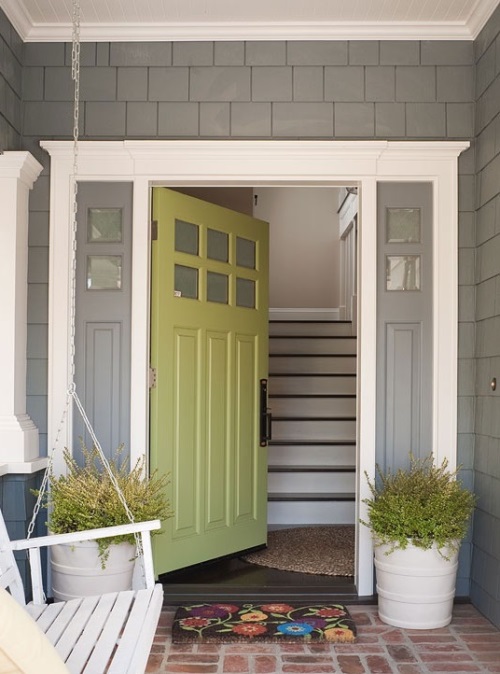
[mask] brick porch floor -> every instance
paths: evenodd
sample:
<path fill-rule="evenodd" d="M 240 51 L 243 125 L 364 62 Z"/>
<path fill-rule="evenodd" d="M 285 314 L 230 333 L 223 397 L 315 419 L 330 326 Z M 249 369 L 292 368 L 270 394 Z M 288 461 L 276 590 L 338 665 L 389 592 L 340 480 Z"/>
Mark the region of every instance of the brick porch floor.
<path fill-rule="evenodd" d="M 406 630 L 387 626 L 378 620 L 376 606 L 348 606 L 358 628 L 358 642 L 352 645 L 330 645 L 326 644 L 308 645 L 241 644 L 213 645 L 172 645 L 170 641 L 170 629 L 175 609 L 167 608 L 163 611 L 147 669 L 148 674 L 184 673 L 193 674 L 280 674 L 285 673 L 314 674 L 423 674 L 480 672 L 485 673 L 500 673 L 500 632 L 469 604 L 455 605 L 453 621 L 448 628 L 426 631 Z"/>

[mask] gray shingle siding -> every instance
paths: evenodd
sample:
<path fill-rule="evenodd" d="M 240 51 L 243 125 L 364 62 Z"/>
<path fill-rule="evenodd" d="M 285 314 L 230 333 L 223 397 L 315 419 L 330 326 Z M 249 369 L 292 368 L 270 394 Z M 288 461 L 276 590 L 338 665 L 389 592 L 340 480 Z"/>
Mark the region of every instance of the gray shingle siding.
<path fill-rule="evenodd" d="M 22 69 L 23 45 L 19 36 L 10 23 L 2 10 L 0 8 L 0 150 L 16 150 L 20 149 L 22 118 Z"/>
<path fill-rule="evenodd" d="M 477 221 L 475 245 L 475 275 L 476 289 L 475 326 L 475 441 L 474 462 L 475 490 L 479 499 L 474 521 L 473 550 L 471 576 L 471 598 L 480 610 L 496 624 L 500 626 L 500 388 L 493 392 L 490 387 L 491 378 L 496 376 L 500 382 L 500 342 L 498 338 L 500 331 L 500 9 L 498 7 L 475 42 L 476 133 L 477 137 L 476 168 L 476 189 Z"/>

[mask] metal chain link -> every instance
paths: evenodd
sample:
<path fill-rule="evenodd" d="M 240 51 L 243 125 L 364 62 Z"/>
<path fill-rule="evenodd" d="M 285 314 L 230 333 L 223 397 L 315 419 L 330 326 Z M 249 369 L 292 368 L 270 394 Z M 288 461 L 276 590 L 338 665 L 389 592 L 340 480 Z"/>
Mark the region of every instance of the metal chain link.
<path fill-rule="evenodd" d="M 43 498 L 48 486 L 53 463 L 55 450 L 59 443 L 61 433 L 67 419 L 70 400 L 73 400 L 79 412 L 92 439 L 93 444 L 123 506 L 128 519 L 132 523 L 136 522 L 134 516 L 130 509 L 89 419 L 77 394 L 75 385 L 76 363 L 76 271 L 77 257 L 78 177 L 80 100 L 80 20 L 81 16 L 80 5 L 80 0 L 72 0 L 72 46 L 71 71 L 74 84 L 73 129 L 73 182 L 72 205 L 71 240 L 71 274 L 70 297 L 70 381 L 68 387 L 65 407 L 48 460 L 47 465 L 38 494 L 31 521 L 28 528 L 27 538 L 30 538 L 34 530 L 37 516 L 42 506 Z M 142 557 L 143 553 L 140 535 L 136 533 L 135 538 L 138 557 Z"/>
<path fill-rule="evenodd" d="M 73 0 L 72 23 L 72 78 L 74 82 L 73 121 L 73 188 L 72 211 L 72 243 L 71 266 L 71 290 L 70 323 L 71 329 L 70 338 L 71 350 L 70 354 L 71 370 L 71 377 L 70 390 L 74 390 L 76 353 L 76 267 L 77 257 L 76 253 L 77 243 L 78 187 L 77 177 L 78 173 L 79 132 L 80 104 L 80 7 L 79 0 Z"/>

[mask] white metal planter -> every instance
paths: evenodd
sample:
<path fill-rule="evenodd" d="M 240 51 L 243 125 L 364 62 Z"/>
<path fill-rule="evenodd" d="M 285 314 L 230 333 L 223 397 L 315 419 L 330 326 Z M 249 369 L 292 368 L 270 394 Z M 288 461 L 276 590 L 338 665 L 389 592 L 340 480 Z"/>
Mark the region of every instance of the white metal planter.
<path fill-rule="evenodd" d="M 458 552 L 446 549 L 442 551 L 448 560 L 439 552 L 436 546 L 427 551 L 409 544 L 405 550 L 398 549 L 388 554 L 389 545 L 375 545 L 375 562 L 377 581 L 379 616 L 382 621 L 393 626 L 415 629 L 433 629 L 448 625 L 451 621 L 458 562 Z"/>
<path fill-rule="evenodd" d="M 103 570 L 97 543 L 93 540 L 75 543 L 56 545 L 51 548 L 51 563 L 53 596 L 56 601 L 66 601 L 78 597 L 98 595 L 132 589 L 132 581 L 136 552 L 136 546 L 126 542 L 118 544 L 112 544 L 109 549 L 109 556 Z"/>

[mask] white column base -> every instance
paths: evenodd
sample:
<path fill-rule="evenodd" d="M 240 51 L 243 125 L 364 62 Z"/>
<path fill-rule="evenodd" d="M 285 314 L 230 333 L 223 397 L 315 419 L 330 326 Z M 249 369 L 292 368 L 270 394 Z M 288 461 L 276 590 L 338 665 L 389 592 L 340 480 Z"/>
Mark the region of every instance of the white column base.
<path fill-rule="evenodd" d="M 30 417 L 26 414 L 21 415 L 3 416 L 0 417 L 0 463 L 4 463 L 30 461 L 39 457 L 39 445 L 38 430 Z"/>

